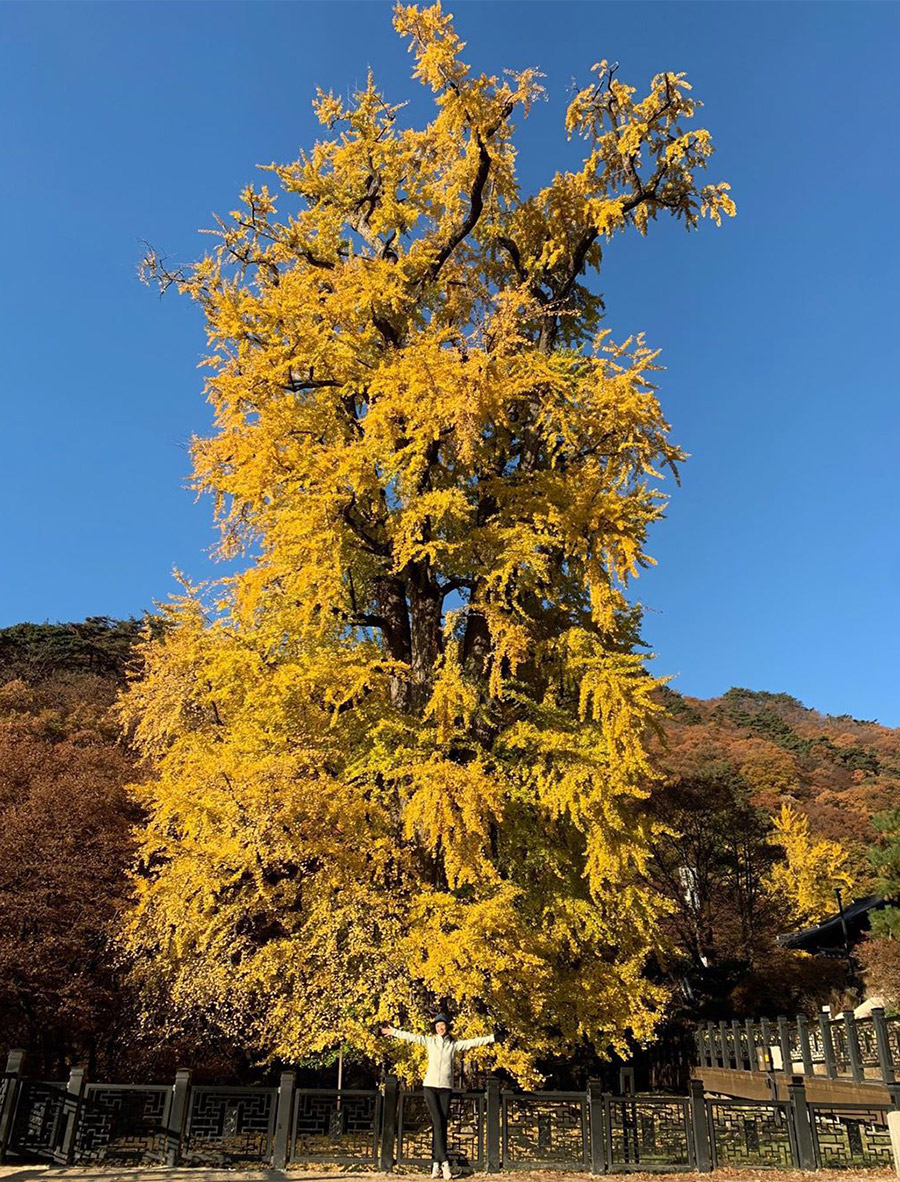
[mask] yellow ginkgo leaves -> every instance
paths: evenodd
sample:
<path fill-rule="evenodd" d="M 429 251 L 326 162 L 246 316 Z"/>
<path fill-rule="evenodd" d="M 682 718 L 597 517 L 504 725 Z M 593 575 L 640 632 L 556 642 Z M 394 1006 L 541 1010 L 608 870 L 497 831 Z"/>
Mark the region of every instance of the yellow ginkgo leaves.
<path fill-rule="evenodd" d="M 126 939 L 144 983 L 211 1017 L 261 1056 L 293 1061 L 341 1044 L 371 1054 L 376 1020 L 420 1016 L 439 998 L 457 1007 L 460 1033 L 481 1032 L 490 1014 L 513 1032 L 497 1057 L 524 1081 L 537 1080 L 536 1062 L 587 1040 L 600 1052 L 652 1034 L 664 994 L 644 973 L 661 904 L 643 878 L 650 830 L 640 808 L 652 773 L 645 754 L 655 680 L 635 651 L 641 612 L 628 601 L 628 584 L 649 561 L 645 537 L 666 503 L 659 482 L 683 460 L 655 395 L 656 355 L 639 335 L 617 345 L 600 327 L 604 303 L 588 283 L 608 237 L 669 212 L 693 227 L 702 213 L 733 212 L 724 186 L 694 185 L 713 148 L 707 132 L 688 130 L 696 106 L 681 75 L 659 74 L 642 100 L 604 63 L 571 104 L 566 126 L 587 141 L 584 163 L 522 199 L 515 178 L 514 122 L 541 93 L 536 70 L 498 78 L 472 74 L 449 16 L 436 6 L 395 8 L 395 25 L 415 56 L 414 74 L 434 97 L 434 117 L 422 128 L 404 125 L 405 107 L 385 101 L 372 78 L 350 99 L 319 93 L 315 109 L 329 136 L 292 164 L 266 166 L 282 191 L 245 187 L 240 210 L 219 222 L 217 249 L 191 271 L 168 274 L 153 257 L 147 267 L 197 300 L 206 316 L 214 432 L 191 442 L 194 489 L 212 493 L 223 555 L 251 554 L 245 570 L 208 588 L 191 588 L 163 610 L 163 635 L 142 645 L 143 668 L 121 700 L 121 716 L 156 770 L 140 791 L 148 816 Z"/>

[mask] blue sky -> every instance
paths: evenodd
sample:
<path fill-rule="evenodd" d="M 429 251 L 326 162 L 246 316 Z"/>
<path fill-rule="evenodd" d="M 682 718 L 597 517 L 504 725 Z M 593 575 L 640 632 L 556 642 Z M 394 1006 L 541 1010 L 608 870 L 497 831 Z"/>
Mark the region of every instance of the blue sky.
<path fill-rule="evenodd" d="M 686 71 L 718 147 L 708 178 L 730 180 L 740 216 L 693 234 L 659 223 L 645 239 L 622 235 L 610 246 L 600 283 L 616 337 L 643 329 L 662 353 L 661 398 L 676 440 L 692 454 L 650 549 L 659 562 L 633 588 L 648 610 L 645 636 L 658 657 L 652 667 L 685 693 L 710 697 L 734 685 L 789 692 L 815 708 L 900 725 L 896 456 L 900 416 L 890 349 L 898 275 L 896 118 L 900 5 L 885 3 L 524 3 L 466 1 L 450 6 L 476 68 L 539 66 L 550 94 L 520 129 L 520 178 L 532 190 L 573 158 L 561 127 L 568 87 L 602 57 L 620 61 L 619 78 L 642 88 L 660 70 Z M 188 439 L 211 428 L 198 363 L 206 345 L 199 313 L 186 299 L 152 293 L 135 276 L 144 238 L 176 260 L 201 255 L 213 211 L 228 211 L 259 163 L 291 160 L 320 133 L 309 104 L 316 85 L 346 92 L 372 67 L 391 100 L 410 99 L 409 118 L 425 118 L 428 99 L 409 78 L 410 60 L 383 3 L 138 3 L 0 3 L 0 288 L 4 569 L 0 590 L 0 624 L 138 614 L 175 590 L 173 565 L 193 579 L 221 576 L 232 567 L 211 561 L 212 505 L 188 490 Z"/>

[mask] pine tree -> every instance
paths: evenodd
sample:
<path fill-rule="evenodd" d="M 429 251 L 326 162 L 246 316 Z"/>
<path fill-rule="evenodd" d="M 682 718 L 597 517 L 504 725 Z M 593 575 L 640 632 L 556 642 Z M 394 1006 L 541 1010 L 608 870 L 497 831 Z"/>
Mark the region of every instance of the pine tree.
<path fill-rule="evenodd" d="M 869 859 L 875 874 L 875 889 L 889 901 L 889 905 L 871 915 L 871 927 L 873 936 L 896 940 L 900 938 L 900 851 L 900 809 L 893 808 L 872 817 L 872 825 L 877 835 L 877 841 L 868 850 Z"/>

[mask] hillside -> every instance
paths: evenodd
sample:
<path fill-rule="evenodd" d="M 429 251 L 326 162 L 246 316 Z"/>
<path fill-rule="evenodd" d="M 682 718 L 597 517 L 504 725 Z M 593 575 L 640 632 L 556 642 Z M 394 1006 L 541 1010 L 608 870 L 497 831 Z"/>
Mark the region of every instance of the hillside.
<path fill-rule="evenodd" d="M 39 624 L 26 622 L 0 629 L 0 684 L 19 677 L 32 684 L 59 674 L 92 674 L 114 683 L 123 681 L 128 657 L 142 623 L 134 618 L 118 620 L 103 616 L 87 618 L 81 622 Z"/>
<path fill-rule="evenodd" d="M 28 1045 L 50 1072 L 80 1053 L 111 1072 L 148 1060 L 148 1044 L 125 1033 L 134 1025 L 134 1007 L 111 955 L 110 939 L 129 892 L 125 869 L 134 857 L 130 827 L 138 814 L 124 787 L 141 773 L 108 710 L 124 677 L 140 622 L 94 617 L 75 624 L 20 624 L 0 631 L 0 1043 Z M 648 872 L 673 907 L 664 932 L 669 951 L 655 971 L 681 995 L 686 1012 L 720 1017 L 816 1006 L 842 986 L 840 964 L 806 962 L 774 946 L 775 935 L 799 925 L 786 902 L 765 887 L 766 877 L 782 855 L 771 842 L 772 816 L 788 801 L 808 815 L 815 836 L 840 841 L 849 853 L 860 895 L 868 893 L 866 846 L 873 840 L 870 816 L 894 805 L 900 795 L 900 732 L 873 722 L 819 714 L 787 694 L 734 688 L 719 698 L 701 700 L 664 690 L 665 744 L 655 740 L 655 756 L 667 779 L 653 793 L 648 807 L 671 829 L 655 850 Z M 229 1073 L 239 1048 L 218 1044 L 203 1030 L 183 1033 L 174 1044 L 156 1038 L 153 1062 L 188 1052 L 192 1063 L 215 1059 L 218 1074 Z M 690 891 L 685 891 L 685 866 L 696 873 Z"/>
<path fill-rule="evenodd" d="M 868 895 L 876 884 L 868 848 L 876 838 L 870 818 L 895 804 L 900 784 L 900 732 L 869 721 L 823 715 L 787 694 L 735 688 L 718 698 L 703 700 L 664 691 L 664 738 L 654 742 L 654 756 L 666 779 L 655 786 L 648 804 L 652 815 L 666 827 L 654 842 L 648 872 L 672 907 L 660 930 L 668 950 L 662 975 L 680 992 L 684 1014 L 726 1018 L 794 1011 L 814 1012 L 825 1001 L 843 1007 L 858 988 L 842 961 L 804 957 L 778 946 L 777 934 L 797 930 L 835 910 L 834 887 L 843 886 L 846 899 Z M 797 818 L 795 845 L 791 856 L 778 838 L 785 814 Z"/>
<path fill-rule="evenodd" d="M 845 715 L 824 715 L 807 707 L 789 694 L 733 688 L 720 697 L 703 700 L 665 690 L 667 751 L 656 745 L 656 754 L 663 768 L 673 776 L 691 775 L 714 764 L 725 764 L 748 783 L 754 803 L 774 813 L 784 801 L 794 802 L 808 815 L 815 833 L 841 842 L 867 844 L 872 838 L 870 816 L 900 802 L 900 730 Z"/>
<path fill-rule="evenodd" d="M 666 744 L 654 743 L 654 753 L 661 767 L 674 778 L 725 765 L 749 785 L 754 803 L 772 813 L 785 801 L 794 802 L 806 812 L 816 833 L 843 842 L 868 843 L 871 839 L 870 816 L 900 803 L 900 730 L 845 715 L 822 715 L 788 694 L 734 687 L 720 697 L 703 700 L 665 689 L 661 694 L 665 708 Z M 110 701 L 116 685 L 123 682 L 130 649 L 139 631 L 140 621 L 90 617 L 80 623 L 23 623 L 0 630 L 0 685 L 17 678 L 31 684 L 51 682 L 70 699 L 104 684 Z"/>

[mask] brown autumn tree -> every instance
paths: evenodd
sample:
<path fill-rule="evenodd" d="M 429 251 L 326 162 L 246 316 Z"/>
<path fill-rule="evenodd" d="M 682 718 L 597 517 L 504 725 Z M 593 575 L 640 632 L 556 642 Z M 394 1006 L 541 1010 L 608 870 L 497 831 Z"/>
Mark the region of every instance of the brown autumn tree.
<path fill-rule="evenodd" d="M 86 1063 L 94 1078 L 168 1078 L 177 1065 L 188 1063 L 209 1079 L 246 1079 L 241 1046 L 218 1039 L 204 1026 L 182 1026 L 164 1037 L 158 1027 L 141 1022 L 142 1002 L 128 985 L 111 937 L 131 887 L 126 872 L 134 854 L 132 829 L 141 812 L 123 786 L 143 773 L 107 712 L 125 675 L 139 621 L 92 617 L 80 622 L 49 624 L 24 623 L 0 630 L 0 1057 L 11 1046 L 25 1047 L 31 1072 L 57 1078 L 73 1062 Z"/>
<path fill-rule="evenodd" d="M 80 1057 L 94 1065 L 110 1052 L 103 1035 L 115 1035 L 121 1000 L 108 935 L 128 887 L 124 871 L 131 854 L 130 827 L 138 817 L 122 788 L 134 772 L 133 762 L 103 719 L 111 697 L 109 680 L 90 674 L 46 680 L 33 687 L 17 678 L 0 687 L 0 1043 L 26 1046 L 39 1068 L 53 1073 Z"/>
<path fill-rule="evenodd" d="M 753 786 L 727 761 L 712 760 L 655 788 L 651 800 L 651 813 L 661 824 L 654 839 L 649 873 L 655 886 L 670 900 L 671 909 L 664 921 L 667 947 L 664 969 L 679 988 L 682 1010 L 689 1016 L 744 1016 L 783 1012 L 785 1007 L 804 1010 L 823 1000 L 842 982 L 843 966 L 814 960 L 778 946 L 777 935 L 797 926 L 798 916 L 787 896 L 771 889 L 770 877 L 781 856 L 771 840 L 772 816 L 755 802 Z"/>

